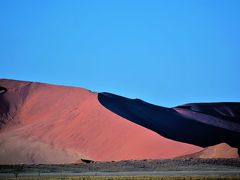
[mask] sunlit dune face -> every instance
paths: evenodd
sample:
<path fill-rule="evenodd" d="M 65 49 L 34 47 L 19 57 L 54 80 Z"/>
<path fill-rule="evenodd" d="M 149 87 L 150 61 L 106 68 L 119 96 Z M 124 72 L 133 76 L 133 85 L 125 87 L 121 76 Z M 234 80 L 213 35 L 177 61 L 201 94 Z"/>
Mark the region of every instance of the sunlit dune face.
<path fill-rule="evenodd" d="M 97 93 L 93 93 L 85 89 L 36 83 L 13 81 L 4 81 L 0 83 L 9 90 L 1 96 L 4 100 L 3 105 L 9 108 L 2 108 L 1 120 L 3 120 L 3 125 L 0 131 L 0 142 L 1 146 L 0 155 L 0 163 L 60 163 L 81 162 L 81 159 L 89 159 L 99 161 L 112 161 L 136 159 L 156 159 L 173 158 L 199 152 L 204 149 L 199 146 L 167 138 L 140 124 L 127 119 L 105 107 L 99 100 Z M 136 103 L 143 103 L 141 100 Z M 148 103 L 143 105 L 148 107 Z M 164 107 L 161 111 L 163 113 Z"/>

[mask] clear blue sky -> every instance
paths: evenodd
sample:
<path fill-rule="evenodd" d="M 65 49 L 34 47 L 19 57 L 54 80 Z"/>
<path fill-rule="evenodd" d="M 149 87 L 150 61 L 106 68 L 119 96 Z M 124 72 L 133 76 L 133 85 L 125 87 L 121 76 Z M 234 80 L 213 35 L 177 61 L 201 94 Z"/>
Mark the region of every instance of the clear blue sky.
<path fill-rule="evenodd" d="M 235 101 L 240 101 L 240 0 L 177 0 L 173 1 L 169 0 L 111 0 L 107 1 L 103 0 L 69 0 L 61 1 L 41 0 L 17 1 L 1 0 L 0 5 L 0 77 L 83 87 L 95 91 L 106 91 L 132 98 L 139 98 L 158 105 L 171 106 L 190 102 Z"/>

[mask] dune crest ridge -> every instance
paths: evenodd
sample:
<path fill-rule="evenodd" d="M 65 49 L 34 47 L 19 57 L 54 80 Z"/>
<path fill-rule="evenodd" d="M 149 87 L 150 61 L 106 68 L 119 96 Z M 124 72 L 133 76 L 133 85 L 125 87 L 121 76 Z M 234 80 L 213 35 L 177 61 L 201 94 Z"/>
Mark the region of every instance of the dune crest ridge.
<path fill-rule="evenodd" d="M 54 85 L 42 83 L 0 79 L 0 106 L 0 164 L 5 164 L 24 163 L 28 164 L 35 163 L 68 163 L 77 162 L 82 159 L 90 159 L 96 161 L 107 161 L 153 159 L 160 159 L 173 158 L 198 152 L 204 149 L 202 145 L 185 141 L 182 137 L 178 138 L 172 137 L 172 132 L 179 133 L 179 128 L 167 128 L 171 131 L 170 136 L 164 131 L 158 131 L 152 127 L 162 126 L 154 121 L 151 117 L 148 110 L 144 111 L 140 111 L 141 109 L 134 109 L 131 105 L 127 107 L 117 106 L 122 104 L 122 100 L 114 100 L 114 104 L 105 101 L 102 93 L 95 93 L 83 88 Z M 137 108 L 139 103 L 147 108 L 152 110 L 150 113 L 160 110 L 164 115 L 166 109 L 163 107 L 157 108 L 153 105 L 137 100 Z M 167 127 L 171 127 L 169 119 L 163 116 L 158 120 L 166 123 Z M 135 113 L 145 114 L 140 121 L 135 121 Z M 176 110 L 167 107 L 168 112 L 178 114 Z M 128 116 L 131 110 L 134 118 Z M 108 105 L 116 108 L 111 110 Z M 231 137 L 224 139 L 230 141 Z M 179 125 L 183 122 L 179 119 Z M 120 112 L 115 112 L 117 108 Z M 204 143 L 203 139 L 199 142 Z M 175 127 L 176 123 L 171 125 Z M 233 132 L 239 136 L 239 133 Z M 235 145 L 234 142 L 229 145 Z M 121 113 L 124 112 L 126 116 Z"/>

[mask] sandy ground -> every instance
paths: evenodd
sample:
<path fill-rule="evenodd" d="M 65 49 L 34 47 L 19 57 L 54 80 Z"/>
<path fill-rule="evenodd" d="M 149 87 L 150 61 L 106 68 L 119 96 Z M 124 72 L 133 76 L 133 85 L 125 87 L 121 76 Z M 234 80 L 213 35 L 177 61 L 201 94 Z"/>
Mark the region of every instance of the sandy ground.
<path fill-rule="evenodd" d="M 67 172 L 59 173 L 41 173 L 40 176 L 43 177 L 47 177 L 49 176 L 54 177 L 73 176 L 222 176 L 236 176 L 240 178 L 240 170 L 224 170 L 226 171 L 220 170 L 222 171 L 145 171 L 125 172 L 89 172 L 83 173 L 85 172 L 79 173 L 71 173 Z M 40 175 L 37 173 L 21 173 L 20 172 L 19 177 L 36 177 Z M 12 174 L 4 173 L 0 173 L 0 178 L 3 177 L 13 177 L 16 175 Z"/>
<path fill-rule="evenodd" d="M 56 176 L 60 177 L 65 176 L 240 176 L 240 159 L 171 159 L 167 160 L 153 160 L 131 161 L 107 162 L 99 162 L 76 164 L 49 165 L 0 165 L 0 177 L 11 177 L 15 176 L 15 173 L 18 172 L 19 177 L 28 176 Z"/>

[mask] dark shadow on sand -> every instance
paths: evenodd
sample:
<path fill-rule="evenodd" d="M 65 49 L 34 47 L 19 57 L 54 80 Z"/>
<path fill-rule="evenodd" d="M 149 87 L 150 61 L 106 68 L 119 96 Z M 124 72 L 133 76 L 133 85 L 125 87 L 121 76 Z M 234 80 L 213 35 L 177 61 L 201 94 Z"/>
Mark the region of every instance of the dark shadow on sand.
<path fill-rule="evenodd" d="M 0 94 L 5 94 L 3 93 L 7 92 L 7 89 L 4 87 L 0 86 Z"/>
<path fill-rule="evenodd" d="M 119 96 L 109 93 L 99 93 L 98 98 L 99 102 L 106 108 L 124 118 L 128 120 L 152 130 L 161 135 L 167 138 L 178 141 L 193 144 L 198 146 L 205 147 L 218 144 L 223 142 L 227 143 L 231 146 L 239 148 L 240 146 L 240 132 L 235 130 L 227 129 L 194 120 L 194 117 L 188 118 L 183 115 L 172 108 L 167 108 L 150 104 L 138 99 L 131 99 Z M 232 116 L 230 119 L 236 123 L 240 124 L 239 117 Z M 240 103 L 235 103 L 235 107 L 239 112 L 240 108 Z M 210 105 L 207 110 L 212 113 L 211 116 L 214 116 L 213 110 L 209 109 Z M 229 122 L 227 119 L 223 119 L 224 124 Z M 183 108 L 192 109 L 189 107 L 182 107 Z M 222 115 L 215 115 L 220 117 Z M 182 108 L 180 106 L 177 108 Z"/>

